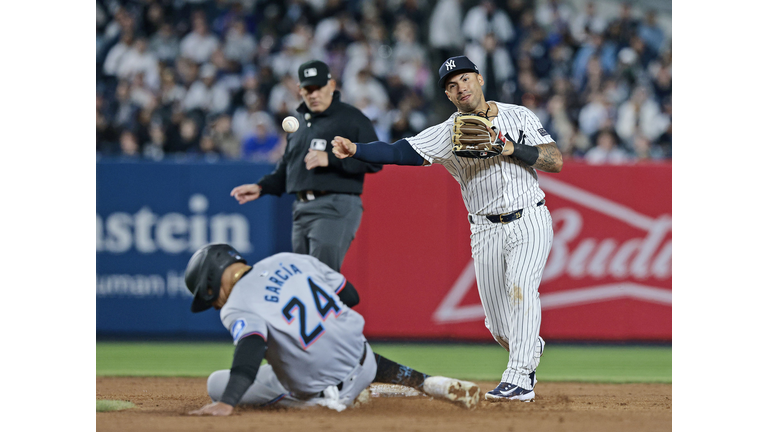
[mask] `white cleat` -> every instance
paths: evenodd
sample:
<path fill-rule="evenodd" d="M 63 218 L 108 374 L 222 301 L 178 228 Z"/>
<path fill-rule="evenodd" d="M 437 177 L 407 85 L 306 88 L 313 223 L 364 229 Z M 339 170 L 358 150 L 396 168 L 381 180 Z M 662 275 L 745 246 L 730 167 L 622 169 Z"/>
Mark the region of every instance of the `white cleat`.
<path fill-rule="evenodd" d="M 479 401 L 480 395 L 480 387 L 474 383 L 440 376 L 432 376 L 425 380 L 423 388 L 425 393 L 430 396 L 447 400 L 468 409 L 472 409 L 476 407 Z"/>

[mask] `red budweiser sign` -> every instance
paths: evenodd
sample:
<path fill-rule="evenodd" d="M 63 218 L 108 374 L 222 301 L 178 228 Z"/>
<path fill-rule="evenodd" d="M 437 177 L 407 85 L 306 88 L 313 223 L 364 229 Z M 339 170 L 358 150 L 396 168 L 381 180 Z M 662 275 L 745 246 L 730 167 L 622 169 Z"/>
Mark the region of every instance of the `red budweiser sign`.
<path fill-rule="evenodd" d="M 547 205 L 552 214 L 555 234 L 553 245 L 540 290 L 543 315 L 541 334 L 546 338 L 566 340 L 671 340 L 671 165 L 593 166 L 569 163 L 560 174 L 540 174 L 540 184 L 547 196 Z M 342 270 L 360 289 L 363 301 L 357 309 L 366 317 L 366 334 L 370 337 L 492 339 L 483 324 L 484 315 L 477 291 L 469 245 L 469 232 L 466 214 L 456 183 L 442 168 L 416 168 L 388 167 L 381 173 L 368 177 L 364 197 L 365 212 L 361 229 Z"/>

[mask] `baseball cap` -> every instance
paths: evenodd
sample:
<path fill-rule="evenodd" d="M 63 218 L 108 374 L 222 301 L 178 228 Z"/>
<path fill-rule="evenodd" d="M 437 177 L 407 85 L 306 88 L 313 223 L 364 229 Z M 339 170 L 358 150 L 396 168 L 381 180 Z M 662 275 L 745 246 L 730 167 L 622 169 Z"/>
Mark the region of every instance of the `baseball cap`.
<path fill-rule="evenodd" d="M 331 77 L 328 65 L 321 61 L 317 60 L 312 60 L 302 64 L 299 68 L 298 74 L 301 87 L 314 86 L 322 87 L 326 85 Z"/>
<path fill-rule="evenodd" d="M 477 66 L 465 56 L 456 56 L 448 59 L 442 64 L 439 70 L 439 77 L 438 86 L 444 90 L 445 82 L 449 75 L 460 72 L 470 72 L 479 73 Z"/>

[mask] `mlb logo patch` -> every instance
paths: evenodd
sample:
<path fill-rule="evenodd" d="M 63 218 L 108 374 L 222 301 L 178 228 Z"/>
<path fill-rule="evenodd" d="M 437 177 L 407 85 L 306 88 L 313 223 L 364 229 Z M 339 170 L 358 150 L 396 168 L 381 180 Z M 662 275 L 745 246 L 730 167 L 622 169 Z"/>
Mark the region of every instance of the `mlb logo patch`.
<path fill-rule="evenodd" d="M 310 145 L 310 149 L 315 150 L 321 151 L 325 151 L 325 150 L 327 146 L 327 141 L 324 139 L 313 139 Z"/>
<path fill-rule="evenodd" d="M 231 333 L 234 341 L 237 341 L 241 335 L 247 324 L 245 320 L 244 319 L 243 319 L 236 320 L 231 329 Z"/>
<path fill-rule="evenodd" d="M 304 72 L 304 77 L 310 77 L 317 76 L 317 69 L 315 68 L 307 68 Z"/>
<path fill-rule="evenodd" d="M 546 136 L 550 134 L 543 128 L 541 128 L 537 130 L 541 136 Z"/>

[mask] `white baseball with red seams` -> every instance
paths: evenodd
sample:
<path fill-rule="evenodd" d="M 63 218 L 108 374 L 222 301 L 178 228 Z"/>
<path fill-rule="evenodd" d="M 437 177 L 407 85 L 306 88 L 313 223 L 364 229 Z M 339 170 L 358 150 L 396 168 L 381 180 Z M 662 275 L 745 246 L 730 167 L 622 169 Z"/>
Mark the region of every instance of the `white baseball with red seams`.
<path fill-rule="evenodd" d="M 452 151 L 451 135 L 456 113 L 442 123 L 429 128 L 413 137 L 406 138 L 415 151 L 428 162 L 443 165 L 460 185 L 463 199 L 469 214 L 471 226 L 471 245 L 478 288 L 485 316 L 485 324 L 497 342 L 509 352 L 509 360 L 500 380 L 530 391 L 534 384 L 532 375 L 539 363 L 544 341 L 539 342 L 541 307 L 538 289 L 553 240 L 552 219 L 546 205 L 536 205 L 544 199 L 544 193 L 539 186 L 536 170 L 513 157 L 497 157 L 482 159 L 457 157 Z M 491 121 L 507 138 L 519 143 L 521 130 L 526 136 L 525 144 L 533 146 L 555 142 L 532 112 L 523 106 L 493 102 L 498 108 L 498 115 Z M 485 215 L 510 214 L 522 209 L 521 217 L 508 223 L 493 223 Z"/>
<path fill-rule="evenodd" d="M 299 122 L 297 118 L 293 116 L 289 116 L 285 118 L 284 118 L 282 122 L 282 127 L 284 131 L 288 133 L 292 133 L 299 129 Z"/>

